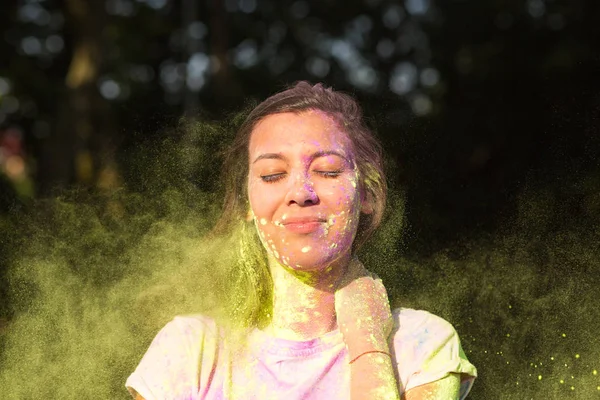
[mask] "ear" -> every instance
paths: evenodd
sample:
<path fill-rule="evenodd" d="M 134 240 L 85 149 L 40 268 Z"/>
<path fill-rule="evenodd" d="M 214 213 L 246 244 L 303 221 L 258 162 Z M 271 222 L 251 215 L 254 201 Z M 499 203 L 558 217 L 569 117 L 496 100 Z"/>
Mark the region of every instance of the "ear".
<path fill-rule="evenodd" d="M 252 222 L 254 218 L 254 215 L 251 209 L 249 209 L 246 216 L 245 220 L 248 222 Z"/>
<path fill-rule="evenodd" d="M 361 190 L 361 213 L 366 214 L 372 214 L 374 211 L 374 202 L 371 193 Z"/>

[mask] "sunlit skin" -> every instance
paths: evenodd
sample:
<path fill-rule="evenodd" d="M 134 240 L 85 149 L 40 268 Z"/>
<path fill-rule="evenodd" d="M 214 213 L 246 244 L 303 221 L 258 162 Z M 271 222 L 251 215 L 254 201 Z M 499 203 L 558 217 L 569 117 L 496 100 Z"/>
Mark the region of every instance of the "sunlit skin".
<path fill-rule="evenodd" d="M 274 302 L 272 322 L 265 330 L 277 337 L 299 340 L 317 337 L 336 328 L 339 322 L 351 359 L 364 351 L 374 349 L 389 353 L 387 342 L 389 331 L 389 306 L 385 290 L 379 281 L 373 281 L 360 263 L 351 263 L 351 249 L 361 212 L 367 214 L 374 210 L 362 191 L 352 142 L 334 119 L 320 111 L 308 111 L 300 114 L 286 113 L 270 115 L 259 122 L 252 132 L 249 147 L 249 161 L 248 192 L 250 207 L 249 218 L 253 218 L 263 244 L 267 250 L 274 283 Z M 399 396 L 391 362 L 388 356 L 376 353 L 358 357 L 351 365 L 351 399 L 373 398 L 395 399 Z M 406 393 L 408 399 L 431 398 L 452 398 L 458 392 L 439 382 L 422 386 Z M 315 220 L 307 225 L 288 225 L 300 217 Z M 358 298 L 362 301 L 347 301 Z"/>
<path fill-rule="evenodd" d="M 402 400 L 453 400 L 458 399 L 460 387 L 460 374 L 452 373 L 447 376 L 437 381 L 416 387 L 408 391 L 402 396 Z"/>
<path fill-rule="evenodd" d="M 282 265 L 299 272 L 318 272 L 333 264 L 341 258 L 347 257 L 355 235 L 362 204 L 358 187 L 358 174 L 355 164 L 352 142 L 330 117 L 319 111 L 310 111 L 300 114 L 286 113 L 271 115 L 260 121 L 252 132 L 249 148 L 250 167 L 248 181 L 248 190 L 250 206 L 263 242 L 270 254 Z M 310 218 L 320 221 L 316 230 L 309 233 L 295 232 L 286 226 L 295 218 Z M 369 212 L 366 202 L 361 211 Z"/>
<path fill-rule="evenodd" d="M 266 330 L 280 337 L 300 340 L 319 336 L 335 328 L 334 292 L 336 283 L 344 273 L 347 266 L 361 211 L 367 213 L 372 209 L 359 193 L 358 176 L 352 143 L 345 132 L 341 131 L 333 119 L 320 111 L 309 111 L 300 114 L 286 113 L 270 115 L 259 122 L 252 132 L 249 147 L 249 162 L 248 191 L 251 213 L 264 246 L 268 250 L 269 263 L 274 281 L 274 306 L 272 323 Z M 299 218 L 308 218 L 315 221 L 304 225 L 290 223 Z"/>
<path fill-rule="evenodd" d="M 272 336 L 292 340 L 304 340 L 318 337 L 337 328 L 342 332 L 349 356 L 351 400 L 400 399 L 387 339 L 391 331 L 391 315 L 387 295 L 381 281 L 365 270 L 361 263 L 352 258 L 351 250 L 361 212 L 367 214 L 373 211 L 372 206 L 362 191 L 352 142 L 331 117 L 317 110 L 299 113 L 284 113 L 267 116 L 256 125 L 250 138 L 248 188 L 249 203 L 248 222 L 253 221 L 267 251 L 273 282 L 274 303 L 271 323 L 263 330 Z M 451 377 L 410 390 L 402 397 L 407 400 L 457 398 L 457 376 Z M 312 220 L 288 226 L 299 218 Z"/>

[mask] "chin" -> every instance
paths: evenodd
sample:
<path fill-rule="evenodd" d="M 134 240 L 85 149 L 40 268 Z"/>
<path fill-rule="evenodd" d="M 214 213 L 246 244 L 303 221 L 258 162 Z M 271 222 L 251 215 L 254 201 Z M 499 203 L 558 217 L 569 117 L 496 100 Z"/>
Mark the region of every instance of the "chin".
<path fill-rule="evenodd" d="M 276 260 L 285 267 L 300 272 L 315 272 L 323 270 L 327 268 L 333 263 L 339 259 L 342 254 L 337 251 L 334 253 L 323 254 L 322 251 L 319 255 L 312 254 L 288 256 L 285 254 L 279 256 L 281 257 L 276 257 Z"/>

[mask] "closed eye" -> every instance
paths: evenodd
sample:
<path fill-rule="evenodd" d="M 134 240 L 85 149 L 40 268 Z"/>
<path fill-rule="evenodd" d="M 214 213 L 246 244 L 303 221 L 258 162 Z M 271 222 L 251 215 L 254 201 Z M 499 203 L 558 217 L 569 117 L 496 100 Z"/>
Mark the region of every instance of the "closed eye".
<path fill-rule="evenodd" d="M 329 178 L 333 178 L 338 177 L 341 173 L 343 171 L 339 170 L 335 170 L 337 171 L 314 171 L 318 174 L 324 177 Z"/>
<path fill-rule="evenodd" d="M 264 182 L 269 183 L 273 183 L 283 179 L 286 174 L 287 173 L 275 173 L 277 174 L 261 175 L 260 177 Z M 314 171 L 315 173 L 320 175 L 326 178 L 335 178 L 339 176 L 342 172 L 342 170 L 336 170 L 334 171 Z"/>
<path fill-rule="evenodd" d="M 283 178 L 285 174 L 286 173 L 276 173 L 278 174 L 262 175 L 260 177 L 264 182 L 271 183 L 275 182 Z"/>

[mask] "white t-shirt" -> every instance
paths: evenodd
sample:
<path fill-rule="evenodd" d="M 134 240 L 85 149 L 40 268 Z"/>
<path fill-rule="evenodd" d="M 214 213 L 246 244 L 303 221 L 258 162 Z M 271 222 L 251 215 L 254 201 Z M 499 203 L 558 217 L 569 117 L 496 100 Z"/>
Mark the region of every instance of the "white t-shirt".
<path fill-rule="evenodd" d="M 159 332 L 133 374 L 127 379 L 126 386 L 133 395 L 135 390 L 147 400 L 169 399 L 202 400 L 241 399 L 281 399 L 285 400 L 306 399 L 347 400 L 350 396 L 350 374 L 349 357 L 340 331 L 336 330 L 318 338 L 306 341 L 293 341 L 270 337 L 257 329 L 248 336 L 248 351 L 231 357 L 225 349 L 223 336 L 213 320 L 199 315 L 177 316 Z M 476 369 L 467 359 L 461 347 L 458 336 L 452 325 L 443 319 L 425 311 L 402 308 L 393 311 L 394 328 L 390 343 L 400 394 L 412 388 L 441 379 L 452 373 L 461 374 L 460 400 L 466 397 L 477 374 Z"/>

